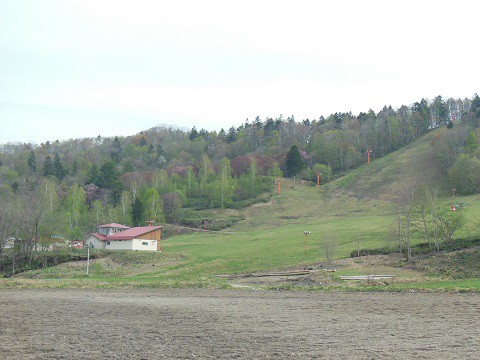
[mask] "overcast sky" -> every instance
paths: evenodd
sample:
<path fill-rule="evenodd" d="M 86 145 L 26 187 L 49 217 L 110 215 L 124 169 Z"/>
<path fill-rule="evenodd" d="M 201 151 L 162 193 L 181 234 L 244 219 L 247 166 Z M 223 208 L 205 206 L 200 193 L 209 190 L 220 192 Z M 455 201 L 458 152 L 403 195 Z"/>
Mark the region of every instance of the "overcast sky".
<path fill-rule="evenodd" d="M 240 1 L 82 0 L 0 0 L 0 142 L 40 142 L 91 136 L 131 135 L 160 124 L 175 125 L 181 127 L 214 130 L 239 125 L 247 119 L 295 115 L 296 120 L 326 116 L 335 112 L 379 110 L 385 105 L 409 105 L 418 100 L 438 96 L 460 98 L 471 97 L 479 90 L 480 78 L 478 45 L 480 2 L 473 0 L 437 1 L 357 1 L 282 1 L 244 0 Z"/>

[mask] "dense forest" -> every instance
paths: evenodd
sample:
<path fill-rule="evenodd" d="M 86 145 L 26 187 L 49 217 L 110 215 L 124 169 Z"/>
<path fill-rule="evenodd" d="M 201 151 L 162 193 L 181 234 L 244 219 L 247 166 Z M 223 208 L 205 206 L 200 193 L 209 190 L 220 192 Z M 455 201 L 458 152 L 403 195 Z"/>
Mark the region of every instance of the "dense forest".
<path fill-rule="evenodd" d="M 156 224 L 169 223 L 198 227 L 203 225 L 202 218 L 195 215 L 195 211 L 213 208 L 240 208 L 264 200 L 273 189 L 274 179 L 285 176 L 316 182 L 316 174 L 321 173 L 323 183 L 365 162 L 367 150 L 373 158 L 381 157 L 406 145 L 431 130 L 445 126 L 448 130 L 434 138 L 438 156 L 452 184 L 464 194 L 480 192 L 480 98 L 476 95 L 469 99 L 444 99 L 440 96 L 395 109 L 388 105 L 377 113 L 371 110 L 355 115 L 351 113 L 336 113 L 326 117 L 296 121 L 295 116 L 247 120 L 240 126 L 218 131 L 185 130 L 167 126 L 158 126 L 129 137 L 99 137 L 47 142 L 39 145 L 14 143 L 0 145 L 0 254 L 8 238 L 13 237 L 28 241 L 30 251 L 34 251 L 43 243 L 53 238 L 82 239 L 100 223 L 116 222 L 128 225 L 144 225 L 147 220 L 154 220 Z M 210 220 L 208 227 L 213 230 L 229 225 L 228 221 L 220 224 Z"/>

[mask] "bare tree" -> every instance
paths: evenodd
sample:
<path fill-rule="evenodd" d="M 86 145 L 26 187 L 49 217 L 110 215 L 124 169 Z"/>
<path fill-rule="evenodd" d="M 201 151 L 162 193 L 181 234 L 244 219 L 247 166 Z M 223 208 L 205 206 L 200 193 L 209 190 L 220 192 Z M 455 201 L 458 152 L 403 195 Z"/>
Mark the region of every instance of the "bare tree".
<path fill-rule="evenodd" d="M 435 215 L 435 220 L 438 226 L 438 228 L 443 237 L 445 243 L 450 243 L 453 239 L 453 234 L 464 225 L 465 221 L 464 214 L 460 211 L 452 211 L 448 209 L 444 209 L 436 212 Z"/>
<path fill-rule="evenodd" d="M 440 238 L 443 238 L 444 244 L 453 240 L 453 234 L 464 225 L 465 221 L 464 214 L 460 211 L 451 211 L 449 208 L 437 206 L 437 190 L 424 189 L 422 192 L 413 187 L 403 192 L 399 198 L 399 205 L 397 214 L 395 216 L 396 229 L 395 234 L 401 248 L 405 247 L 405 255 L 408 262 L 411 258 L 412 254 L 411 250 L 412 234 L 416 234 L 425 238 L 431 245 L 433 237 L 433 248 L 438 251 L 440 247 Z"/>
<path fill-rule="evenodd" d="M 329 233 L 328 235 L 325 231 L 324 237 L 324 241 L 322 242 L 326 263 L 328 269 L 332 268 L 332 264 L 335 256 L 336 246 L 336 237 L 334 233 Z"/>
<path fill-rule="evenodd" d="M 25 186 L 20 192 L 20 196 L 17 205 L 17 218 L 19 222 L 18 228 L 22 237 L 22 244 L 20 252 L 26 254 L 31 258 L 32 252 L 37 250 L 39 240 L 41 235 L 45 234 L 50 227 L 55 225 L 46 221 L 49 213 L 49 202 L 45 196 L 45 194 L 40 186 L 36 186 L 32 188 Z"/>
<path fill-rule="evenodd" d="M 435 215 L 438 211 L 437 200 L 438 189 L 423 188 L 419 193 L 416 203 L 416 216 L 419 220 L 418 225 L 426 240 L 435 250 L 439 251 L 439 232 L 438 223 L 435 219 Z"/>
<path fill-rule="evenodd" d="M 415 209 L 414 203 L 416 194 L 416 188 L 412 187 L 407 189 L 400 195 L 399 200 L 399 205 L 398 210 L 395 216 L 396 222 L 396 235 L 399 242 L 401 244 L 405 247 L 405 256 L 407 261 L 410 261 L 412 257 L 412 248 L 411 244 L 412 230 L 412 226 Z"/>
<path fill-rule="evenodd" d="M 6 199 L 2 199 L 2 204 L 0 207 L 0 254 L 2 253 L 5 246 L 8 240 L 12 235 L 14 228 L 14 211 L 12 203 Z"/>

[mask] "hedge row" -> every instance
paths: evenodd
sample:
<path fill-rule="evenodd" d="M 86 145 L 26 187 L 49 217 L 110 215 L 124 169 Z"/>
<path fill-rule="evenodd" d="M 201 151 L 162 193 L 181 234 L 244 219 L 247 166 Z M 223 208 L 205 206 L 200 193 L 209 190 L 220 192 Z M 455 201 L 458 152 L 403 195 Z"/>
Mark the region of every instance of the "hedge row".
<path fill-rule="evenodd" d="M 68 249 L 70 250 L 65 250 L 42 252 L 36 252 L 30 256 L 27 254 L 23 254 L 12 251 L 5 252 L 0 255 L 0 273 L 5 277 L 12 276 L 14 267 L 15 267 L 15 273 L 17 273 L 53 266 L 70 261 L 87 260 L 87 253 L 85 249 Z M 105 252 L 97 249 L 90 251 L 90 258 L 96 258 L 104 256 Z"/>
<path fill-rule="evenodd" d="M 468 237 L 466 238 L 456 239 L 452 241 L 445 243 L 441 243 L 439 246 L 439 251 L 456 251 L 470 248 L 480 246 L 480 237 Z M 357 250 L 355 250 L 350 253 L 350 257 L 352 258 L 360 256 L 375 255 L 387 255 L 400 252 L 398 247 L 383 247 L 381 248 L 368 248 Z M 436 251 L 432 243 L 419 243 L 412 246 L 412 254 L 414 255 L 431 253 Z"/>

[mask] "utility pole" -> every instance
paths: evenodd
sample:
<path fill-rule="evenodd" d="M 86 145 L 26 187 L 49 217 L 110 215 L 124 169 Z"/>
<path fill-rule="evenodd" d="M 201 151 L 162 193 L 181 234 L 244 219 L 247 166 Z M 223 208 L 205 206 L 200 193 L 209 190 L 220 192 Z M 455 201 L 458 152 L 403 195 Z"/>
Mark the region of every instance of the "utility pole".
<path fill-rule="evenodd" d="M 88 245 L 87 248 L 87 264 L 86 275 L 89 276 L 89 270 L 90 254 L 90 245 Z"/>

